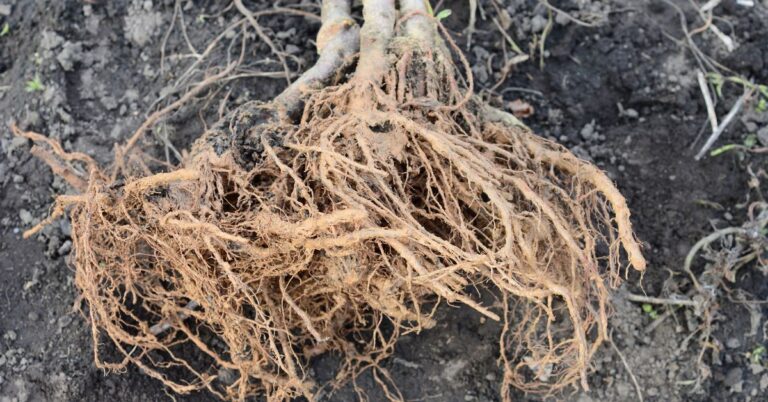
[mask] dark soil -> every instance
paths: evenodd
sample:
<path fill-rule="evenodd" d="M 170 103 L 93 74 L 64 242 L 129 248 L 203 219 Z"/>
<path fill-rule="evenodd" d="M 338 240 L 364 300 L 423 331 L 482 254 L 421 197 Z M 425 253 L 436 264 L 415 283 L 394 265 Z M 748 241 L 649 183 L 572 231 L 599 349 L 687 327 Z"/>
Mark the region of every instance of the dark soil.
<path fill-rule="evenodd" d="M 639 237 L 645 242 L 649 268 L 643 278 L 631 277 L 625 291 L 665 297 L 676 284 L 687 290 L 681 276 L 682 263 L 691 246 L 714 229 L 739 224 L 746 219 L 745 202 L 755 197 L 748 172 L 766 168 L 766 157 L 733 152 L 697 161 L 692 158 L 709 132 L 704 104 L 696 79 L 697 66 L 689 51 L 665 35 L 681 38 L 680 20 L 674 9 L 662 0 L 629 1 L 549 0 L 552 4 L 585 18 L 598 13 L 608 18 L 597 27 L 584 27 L 558 16 L 547 40 L 543 69 L 537 57 L 519 66 L 490 99 L 500 107 L 518 99 L 530 104 L 536 112 L 524 121 L 542 135 L 560 141 L 582 157 L 591 159 L 610 173 L 628 199 Z M 4 126 L 13 122 L 62 141 L 67 149 L 86 152 L 104 163 L 110 161 L 114 144 L 123 141 L 141 122 L 163 94 L 163 106 L 179 95 L 168 91 L 192 60 L 178 20 L 167 40 L 161 69 L 161 47 L 174 15 L 175 0 L 0 0 L 0 25 L 7 23 L 10 31 L 0 36 L 0 120 Z M 0 128 L 0 401 L 172 400 L 159 383 L 132 369 L 120 374 L 107 374 L 93 367 L 91 334 L 86 321 L 72 309 L 78 302 L 66 258 L 71 246 L 68 222 L 60 221 L 32 240 L 21 240 L 21 232 L 46 216 L 53 195 L 67 191 L 66 185 L 29 154 L 29 144 Z M 588 392 L 577 391 L 559 397 L 580 402 L 636 400 L 636 391 L 626 366 L 632 370 L 646 401 L 768 400 L 768 356 L 752 365 L 752 352 L 768 344 L 762 329 L 768 318 L 766 304 L 750 309 L 724 296 L 714 330 L 718 354 L 704 353 L 702 361 L 712 372 L 696 389 L 698 346 L 683 308 L 648 334 L 645 330 L 655 319 L 618 294 L 613 322 L 615 343 L 627 363 L 607 344 L 597 359 Z M 437 328 L 404 337 L 387 366 L 407 400 L 440 401 L 498 401 L 501 372 L 497 364 L 499 326 L 461 307 L 440 309 Z M 716 9 L 717 25 L 736 40 L 738 47 L 730 54 L 710 32 L 696 38 L 700 47 L 739 75 L 768 84 L 768 1 L 756 0 L 754 7 L 739 6 L 735 0 L 726 0 Z M 227 82 L 164 122 L 169 141 L 182 150 L 215 118 L 222 99 L 236 105 L 249 100 L 269 100 L 284 88 L 286 80 L 272 77 L 247 77 Z M 479 1 L 486 14 L 479 17 L 468 53 L 480 90 L 492 87 L 504 62 L 501 36 L 490 18 L 498 16 L 489 1 Z M 314 61 L 313 38 L 319 25 L 302 18 L 277 15 L 260 20 L 278 45 L 294 55 L 289 65 L 300 72 Z M 199 52 L 237 16 L 221 1 L 177 1 L 192 46 Z M 541 33 L 547 20 L 546 9 L 533 0 L 503 1 L 512 21 L 508 33 L 526 50 L 533 35 Z M 730 291 L 743 290 L 751 300 L 768 301 L 768 280 L 755 266 L 743 267 Z M 282 70 L 266 46 L 254 37 L 247 45 L 248 72 Z M 741 142 L 768 125 L 768 115 L 748 121 L 739 118 L 715 145 Z M 445 22 L 462 46 L 466 46 L 467 1 L 453 0 L 442 5 L 454 12 Z M 723 117 L 741 92 L 737 86 L 727 86 L 716 112 Z M 325 356 L 312 364 L 318 379 L 333 376 L 333 356 Z M 375 402 L 382 399 L 370 376 L 357 380 Z M 676 0 L 693 26 L 701 25 L 687 0 Z M 326 400 L 356 400 L 353 392 L 346 388 Z M 319 12 L 313 1 L 283 1 Z M 24 89 L 37 74 L 43 87 L 31 92 Z M 270 8 L 272 1 L 251 1 L 252 10 Z M 210 400 L 210 394 L 194 394 L 176 400 Z M 214 57 L 200 68 L 222 65 L 223 59 Z M 703 260 L 693 267 L 700 273 Z"/>

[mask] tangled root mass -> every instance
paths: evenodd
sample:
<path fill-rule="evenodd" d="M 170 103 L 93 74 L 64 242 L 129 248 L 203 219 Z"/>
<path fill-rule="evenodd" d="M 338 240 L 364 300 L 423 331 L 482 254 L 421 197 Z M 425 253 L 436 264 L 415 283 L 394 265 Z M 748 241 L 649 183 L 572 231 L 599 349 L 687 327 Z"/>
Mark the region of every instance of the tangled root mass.
<path fill-rule="evenodd" d="M 274 401 L 304 396 L 312 401 L 320 388 L 306 372 L 312 356 L 333 352 L 343 361 L 330 388 L 334 389 L 369 368 L 390 399 L 402 399 L 380 362 L 391 354 L 399 335 L 433 327 L 435 306 L 442 302 L 463 304 L 504 325 L 499 341 L 504 377 L 500 389 L 506 400 L 510 385 L 531 392 L 551 392 L 579 382 L 585 387 L 590 358 L 606 337 L 610 289 L 621 281 L 622 256 L 639 271 L 646 266 L 633 235 L 625 201 L 603 172 L 557 145 L 533 134 L 513 118 L 469 96 L 445 47 L 425 48 L 408 39 L 393 40 L 387 49 L 388 70 L 378 83 L 353 78 L 307 94 L 299 123 L 273 117 L 273 105 L 250 105 L 240 109 L 198 139 L 180 167 L 156 174 L 127 162 L 118 170 L 103 170 L 82 154 L 67 154 L 43 137 L 24 132 L 40 145 L 36 152 L 83 193 L 58 198 L 53 217 L 67 209 L 72 222 L 75 282 L 86 304 L 93 332 L 96 365 L 118 371 L 132 363 L 181 394 L 205 388 L 225 399 L 240 399 L 259 393 Z M 500 295 L 501 307 L 485 306 L 467 292 L 472 287 L 488 288 Z M 91 176 L 82 179 L 67 165 L 88 164 Z M 119 351 L 120 360 L 107 360 L 104 347 Z"/>

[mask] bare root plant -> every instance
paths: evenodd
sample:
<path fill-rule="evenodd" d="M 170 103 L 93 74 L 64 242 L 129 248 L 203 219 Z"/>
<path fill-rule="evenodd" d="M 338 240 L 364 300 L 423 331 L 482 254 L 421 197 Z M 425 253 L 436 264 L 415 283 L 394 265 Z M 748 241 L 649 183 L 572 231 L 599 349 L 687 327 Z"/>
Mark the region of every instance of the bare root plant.
<path fill-rule="evenodd" d="M 18 132 L 37 143 L 34 151 L 81 194 L 58 196 L 48 222 L 67 212 L 72 222 L 75 278 L 91 323 L 96 365 L 118 371 L 133 363 L 180 394 L 205 388 L 225 399 L 241 400 L 257 393 L 274 402 L 301 396 L 314 401 L 321 390 L 332 390 L 353 380 L 368 369 L 390 400 L 403 399 L 381 362 L 392 352 L 399 335 L 433 327 L 435 307 L 442 302 L 463 304 L 504 325 L 499 340 L 503 400 L 508 401 L 510 387 L 547 394 L 578 383 L 586 388 L 590 359 L 608 335 L 609 293 L 621 280 L 623 257 L 638 271 L 646 267 L 632 230 L 625 200 L 604 173 L 558 145 L 535 135 L 511 116 L 475 99 L 468 63 L 422 0 L 363 0 L 364 25 L 360 29 L 350 15 L 351 0 L 324 0 L 318 39 L 319 61 L 270 104 L 246 103 L 199 137 L 178 167 L 161 171 L 149 169 L 134 137 L 117 152 L 115 164 L 104 169 L 85 155 L 67 152 L 40 134 Z M 311 357 L 330 352 L 341 357 L 341 366 L 331 384 L 316 384 L 307 371 Z M 467 291 L 476 286 L 500 293 L 504 308 L 485 306 Z M 102 353 L 106 345 L 120 352 L 121 360 L 109 361 Z M 223 371 L 230 373 L 230 381 L 217 381 Z"/>

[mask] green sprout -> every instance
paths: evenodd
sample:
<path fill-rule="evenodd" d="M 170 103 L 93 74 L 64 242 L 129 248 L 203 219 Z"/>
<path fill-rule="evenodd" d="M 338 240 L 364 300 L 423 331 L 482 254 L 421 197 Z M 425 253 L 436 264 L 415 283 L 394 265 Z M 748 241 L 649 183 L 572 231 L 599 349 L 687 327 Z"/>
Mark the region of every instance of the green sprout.
<path fill-rule="evenodd" d="M 768 99 L 768 85 L 758 85 L 757 88 L 758 90 L 764 98 Z"/>
<path fill-rule="evenodd" d="M 738 144 L 727 144 L 715 149 L 710 152 L 710 156 L 718 156 L 732 150 L 736 149 L 740 147 Z"/>
<path fill-rule="evenodd" d="M 756 106 L 756 110 L 759 112 L 765 112 L 768 108 L 768 85 L 757 85 L 757 89 L 761 96 Z"/>
<path fill-rule="evenodd" d="M 749 357 L 751 363 L 754 364 L 760 364 L 767 351 L 766 347 L 761 345 L 759 346 L 758 346 L 750 352 Z"/>
<path fill-rule="evenodd" d="M 642 305 L 642 310 L 647 314 L 648 314 L 651 319 L 657 319 L 659 315 L 657 311 L 654 309 L 653 305 L 646 303 Z"/>
<path fill-rule="evenodd" d="M 448 17 L 453 13 L 450 9 L 446 9 L 439 11 L 435 16 L 435 12 L 431 5 L 429 1 L 425 0 L 425 2 L 427 9 L 427 13 L 431 16 L 432 16 L 439 21 L 444 19 Z"/>
<path fill-rule="evenodd" d="M 25 90 L 28 92 L 37 92 L 42 91 L 46 88 L 45 87 L 42 82 L 40 77 L 37 73 L 33 79 L 26 82 L 26 85 Z"/>
<path fill-rule="evenodd" d="M 0 29 L 0 37 L 2 37 L 7 36 L 10 32 L 10 27 L 8 23 L 7 22 L 3 24 L 2 29 Z"/>
<path fill-rule="evenodd" d="M 438 12 L 438 13 L 435 17 L 438 21 L 442 20 L 448 17 L 452 14 L 452 11 L 449 9 L 445 9 Z"/>
<path fill-rule="evenodd" d="M 710 156 L 717 156 L 730 151 L 735 150 L 748 150 L 756 146 L 758 142 L 758 137 L 754 134 L 749 134 L 744 140 L 742 145 L 738 144 L 727 144 L 715 149 L 710 152 Z"/>
<path fill-rule="evenodd" d="M 759 94 L 758 100 L 755 106 L 756 111 L 760 112 L 764 112 L 768 110 L 768 85 L 755 84 L 740 76 L 729 76 L 727 77 L 717 73 L 708 73 L 706 76 L 710 83 L 712 83 L 715 88 L 716 93 L 718 97 L 722 97 L 722 90 L 726 82 L 729 82 L 737 84 L 743 87 L 744 90 L 757 91 Z"/>
<path fill-rule="evenodd" d="M 744 139 L 743 144 L 745 147 L 750 148 L 754 147 L 758 142 L 758 138 L 756 134 L 750 134 Z"/>

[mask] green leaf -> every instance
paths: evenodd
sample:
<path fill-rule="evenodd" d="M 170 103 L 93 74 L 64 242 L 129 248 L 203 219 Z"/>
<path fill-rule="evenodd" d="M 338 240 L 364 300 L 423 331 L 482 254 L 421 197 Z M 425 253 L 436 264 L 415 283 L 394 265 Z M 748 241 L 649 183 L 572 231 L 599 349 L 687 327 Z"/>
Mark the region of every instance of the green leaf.
<path fill-rule="evenodd" d="M 651 319 L 657 319 L 659 316 L 658 312 L 655 310 L 653 305 L 646 303 L 642 305 L 642 307 L 643 311 L 648 314 Z"/>
<path fill-rule="evenodd" d="M 765 99 L 767 98 L 760 98 L 755 108 L 757 112 L 765 112 L 767 109 L 768 111 L 768 101 Z"/>
<path fill-rule="evenodd" d="M 754 134 L 750 134 L 744 138 L 743 144 L 745 147 L 750 148 L 754 147 L 757 143 L 758 139 L 756 135 Z"/>
<path fill-rule="evenodd" d="M 1 30 L 0 31 L 0 37 L 3 37 L 9 34 L 10 32 L 10 27 L 8 23 L 4 23 Z"/>
<path fill-rule="evenodd" d="M 654 311 L 654 307 L 650 304 L 646 304 L 648 303 L 642 305 L 642 308 L 645 313 L 650 313 Z"/>
<path fill-rule="evenodd" d="M 722 97 L 722 90 L 724 85 L 724 81 L 722 81 L 717 84 L 716 85 L 715 87 L 718 97 Z"/>
<path fill-rule="evenodd" d="M 441 20 L 442 20 L 448 17 L 452 14 L 452 11 L 449 9 L 443 9 L 445 10 L 441 10 L 435 17 L 438 21 Z"/>
<path fill-rule="evenodd" d="M 761 94 L 766 98 L 768 98 L 768 85 L 759 85 L 758 88 Z"/>
<path fill-rule="evenodd" d="M 715 73 L 707 73 L 706 76 L 707 80 L 713 84 L 716 85 L 723 82 L 724 80 L 723 76 L 719 74 Z"/>
<path fill-rule="evenodd" d="M 728 144 L 714 150 L 710 152 L 710 156 L 717 156 L 734 149 L 736 149 L 740 146 L 737 144 Z"/>
<path fill-rule="evenodd" d="M 750 361 L 754 364 L 759 364 L 761 361 L 766 352 L 766 347 L 765 347 L 761 345 L 757 347 L 750 353 Z"/>
<path fill-rule="evenodd" d="M 722 97 L 722 89 L 724 85 L 725 81 L 722 75 L 715 73 L 707 73 L 706 77 L 714 86 L 718 97 Z"/>
<path fill-rule="evenodd" d="M 742 77 L 738 76 L 730 76 L 732 77 L 728 77 L 728 80 L 735 83 L 742 85 L 744 87 L 751 87 L 752 85 L 751 83 Z"/>
<path fill-rule="evenodd" d="M 33 79 L 26 82 L 25 90 L 28 92 L 34 92 L 43 91 L 45 88 L 38 74 L 37 76 L 37 73 Z"/>
<path fill-rule="evenodd" d="M 431 5 L 429 0 L 423 0 L 426 4 L 428 12 L 428 13 L 430 16 L 434 16 L 434 11 Z"/>

